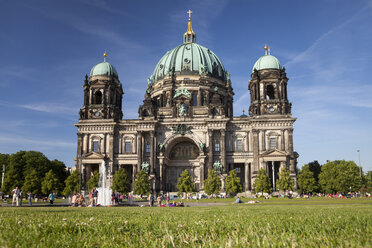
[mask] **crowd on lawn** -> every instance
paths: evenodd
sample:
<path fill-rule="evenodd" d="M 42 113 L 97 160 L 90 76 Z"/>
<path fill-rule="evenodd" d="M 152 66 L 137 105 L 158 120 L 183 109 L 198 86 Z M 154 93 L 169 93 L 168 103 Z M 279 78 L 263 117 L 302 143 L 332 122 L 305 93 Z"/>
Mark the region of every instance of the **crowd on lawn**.
<path fill-rule="evenodd" d="M 151 193 L 150 194 L 148 198 L 149 204 L 150 207 L 154 207 L 155 199 L 156 201 L 158 206 L 161 207 L 184 207 L 184 203 L 181 201 L 177 201 L 179 202 L 174 201 L 170 202 L 170 198 L 169 194 L 164 194 L 166 195 L 161 194 L 155 195 Z"/>
<path fill-rule="evenodd" d="M 36 194 L 34 194 L 30 191 L 25 194 L 22 189 L 20 189 L 17 185 L 12 191 L 10 196 L 1 195 L 1 199 L 2 198 L 4 202 L 7 202 L 7 197 L 10 197 L 12 200 L 12 206 L 22 206 L 23 200 L 23 199 L 27 199 L 28 205 L 28 206 L 32 206 L 33 201 L 33 199 L 36 204 L 40 199 L 41 202 L 45 202 L 46 203 L 49 199 L 49 204 L 53 206 L 56 196 L 54 192 L 52 192 L 47 196 L 43 196 Z"/>

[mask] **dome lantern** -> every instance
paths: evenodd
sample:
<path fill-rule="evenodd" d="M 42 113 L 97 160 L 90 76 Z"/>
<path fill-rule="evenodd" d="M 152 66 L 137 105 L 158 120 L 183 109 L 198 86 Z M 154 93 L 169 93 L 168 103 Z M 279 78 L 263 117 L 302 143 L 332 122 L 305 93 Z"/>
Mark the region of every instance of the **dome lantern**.
<path fill-rule="evenodd" d="M 191 17 L 192 12 L 190 9 L 187 13 L 189 14 L 188 24 L 188 28 L 185 34 L 184 35 L 184 43 L 194 43 L 196 40 L 196 36 L 192 28 Z"/>

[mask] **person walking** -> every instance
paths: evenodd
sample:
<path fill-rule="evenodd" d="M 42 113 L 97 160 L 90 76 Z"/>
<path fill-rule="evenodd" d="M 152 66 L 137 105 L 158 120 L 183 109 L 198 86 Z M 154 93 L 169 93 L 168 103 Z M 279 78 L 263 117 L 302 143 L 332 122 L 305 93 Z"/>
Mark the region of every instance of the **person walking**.
<path fill-rule="evenodd" d="M 28 202 L 29 206 L 32 206 L 32 200 L 33 196 L 32 192 L 28 192 L 27 195 Z"/>
<path fill-rule="evenodd" d="M 22 206 L 23 196 L 23 190 L 20 190 L 19 197 L 19 206 Z"/>
<path fill-rule="evenodd" d="M 52 191 L 52 193 L 50 193 L 48 197 L 50 202 L 50 205 L 53 205 L 55 199 L 55 195 Z"/>
<path fill-rule="evenodd" d="M 12 201 L 12 205 L 13 207 L 15 203 L 17 207 L 18 205 L 19 207 L 19 195 L 20 191 L 18 187 L 18 185 L 16 188 L 12 190 L 13 197 Z"/>
<path fill-rule="evenodd" d="M 148 197 L 150 207 L 153 207 L 154 203 L 154 195 L 151 193 L 150 192 L 149 199 Z"/>
<path fill-rule="evenodd" d="M 97 206 L 98 194 L 98 190 L 95 188 L 93 188 L 93 206 L 96 207 Z"/>

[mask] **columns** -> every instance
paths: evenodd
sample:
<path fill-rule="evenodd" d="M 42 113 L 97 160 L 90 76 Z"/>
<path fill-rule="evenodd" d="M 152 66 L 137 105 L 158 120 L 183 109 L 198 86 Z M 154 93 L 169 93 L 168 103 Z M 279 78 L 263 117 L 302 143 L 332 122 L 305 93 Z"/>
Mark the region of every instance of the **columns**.
<path fill-rule="evenodd" d="M 225 140 L 226 136 L 225 134 L 225 130 L 221 129 L 223 130 L 220 130 L 221 136 L 221 143 L 220 152 L 221 160 L 222 168 L 223 166 L 222 172 L 225 173 L 227 172 L 226 157 Z"/>
<path fill-rule="evenodd" d="M 259 168 L 258 163 L 259 165 L 259 158 L 258 160 L 259 152 L 259 142 L 258 131 L 256 130 L 252 130 L 253 138 L 253 169 L 253 173 L 255 173 L 257 172 Z"/>
<path fill-rule="evenodd" d="M 77 152 L 77 156 L 80 156 L 82 154 L 83 150 L 82 147 L 83 149 L 83 134 L 79 133 L 77 134 L 78 138 Z"/>
<path fill-rule="evenodd" d="M 213 160 L 213 130 L 208 130 L 209 142 L 208 159 L 208 170 L 212 170 L 213 166 L 212 168 Z"/>
<path fill-rule="evenodd" d="M 276 189 L 275 184 L 275 165 L 274 167 L 275 162 L 274 161 L 270 162 L 272 163 L 272 178 L 273 192 L 277 191 L 274 189 Z"/>
<path fill-rule="evenodd" d="M 246 136 L 246 146 L 244 150 L 245 151 L 249 152 L 250 148 L 250 133 L 251 132 L 247 131 Z"/>
<path fill-rule="evenodd" d="M 150 174 L 153 174 L 154 172 L 154 149 L 155 147 L 154 142 L 155 144 L 154 139 L 155 141 L 154 135 L 154 131 L 151 131 L 150 134 Z"/>
<path fill-rule="evenodd" d="M 244 187 L 245 185 L 244 190 L 247 191 L 248 191 L 250 187 L 249 186 L 249 163 L 246 162 L 245 165 L 245 183 Z"/>
<path fill-rule="evenodd" d="M 140 167 L 142 163 L 142 133 L 143 132 L 139 131 L 137 137 L 137 162 L 138 160 L 137 168 L 138 173 L 141 169 Z"/>
<path fill-rule="evenodd" d="M 88 134 L 84 134 L 83 141 L 83 154 L 87 153 L 88 151 Z"/>
<path fill-rule="evenodd" d="M 200 162 L 199 165 L 200 163 L 200 180 L 199 191 L 204 189 L 204 162 Z"/>
<path fill-rule="evenodd" d="M 197 95 L 197 106 L 201 106 L 202 105 L 201 96 L 201 92 L 199 88 Z"/>

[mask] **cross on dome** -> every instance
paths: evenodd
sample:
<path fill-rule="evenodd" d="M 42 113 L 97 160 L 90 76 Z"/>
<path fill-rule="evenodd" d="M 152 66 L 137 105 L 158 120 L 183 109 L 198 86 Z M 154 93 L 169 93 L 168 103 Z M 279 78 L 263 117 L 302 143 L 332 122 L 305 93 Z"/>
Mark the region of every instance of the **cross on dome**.
<path fill-rule="evenodd" d="M 193 11 L 189 10 L 187 12 L 189 15 L 189 19 L 191 19 L 191 16 L 192 12 Z"/>
<path fill-rule="evenodd" d="M 194 43 L 196 40 L 196 36 L 192 28 L 191 17 L 192 12 L 190 9 L 189 11 L 185 12 L 189 14 L 188 24 L 188 28 L 185 34 L 184 35 L 184 43 Z"/>

